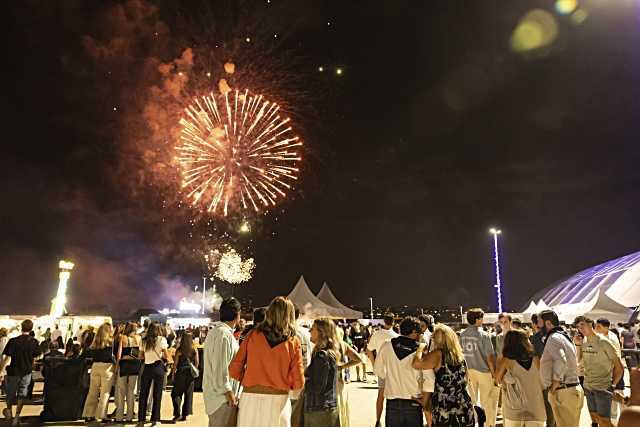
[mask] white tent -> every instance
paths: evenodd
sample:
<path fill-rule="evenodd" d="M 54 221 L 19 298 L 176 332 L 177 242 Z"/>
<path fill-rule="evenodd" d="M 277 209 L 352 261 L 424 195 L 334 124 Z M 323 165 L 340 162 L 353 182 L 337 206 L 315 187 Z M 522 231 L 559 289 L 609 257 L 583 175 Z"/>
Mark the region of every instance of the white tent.
<path fill-rule="evenodd" d="M 539 312 L 537 304 L 533 301 L 531 301 L 528 307 L 523 312 L 523 314 L 530 314 L 537 313 Z"/>
<path fill-rule="evenodd" d="M 312 293 L 302 275 L 296 285 L 288 296 L 288 297 L 300 311 L 301 315 L 302 316 L 308 319 L 314 319 L 322 317 L 339 318 L 343 318 L 342 314 L 339 309 L 334 308 L 322 301 Z"/>
<path fill-rule="evenodd" d="M 633 311 L 615 301 L 604 292 L 598 290 L 593 298 L 589 301 L 577 303 L 561 304 L 550 307 L 558 313 L 560 320 L 569 323 L 573 322 L 577 316 L 583 315 L 592 319 L 595 321 L 599 318 L 605 318 L 609 320 L 613 323 L 623 322 L 627 322 Z"/>
<path fill-rule="evenodd" d="M 359 319 L 363 318 L 363 313 L 359 311 L 354 310 L 342 304 L 334 295 L 330 289 L 326 282 L 325 282 L 319 293 L 317 295 L 318 299 L 330 306 L 338 310 L 342 313 L 342 317 L 346 319 Z"/>

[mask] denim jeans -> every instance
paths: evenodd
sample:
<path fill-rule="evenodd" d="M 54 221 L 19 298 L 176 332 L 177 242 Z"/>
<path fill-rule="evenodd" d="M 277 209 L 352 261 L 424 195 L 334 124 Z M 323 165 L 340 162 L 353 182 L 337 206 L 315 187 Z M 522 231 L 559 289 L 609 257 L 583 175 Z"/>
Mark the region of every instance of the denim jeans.
<path fill-rule="evenodd" d="M 423 420 L 422 407 L 416 402 L 411 400 L 397 399 L 387 399 L 386 404 L 385 427 L 423 427 Z"/>

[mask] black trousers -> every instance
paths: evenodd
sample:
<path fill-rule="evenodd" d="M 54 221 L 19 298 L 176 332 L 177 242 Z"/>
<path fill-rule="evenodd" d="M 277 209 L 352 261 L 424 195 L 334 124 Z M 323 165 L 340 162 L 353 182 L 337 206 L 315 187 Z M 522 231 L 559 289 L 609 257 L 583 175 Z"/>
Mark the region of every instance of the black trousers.
<path fill-rule="evenodd" d="M 174 417 L 178 417 L 182 416 L 185 417 L 193 413 L 193 398 L 195 379 L 192 377 L 189 369 L 181 369 L 176 372 L 172 391 L 171 395 L 173 404 L 173 413 Z M 182 412 L 179 410 L 182 403 Z"/>
<path fill-rule="evenodd" d="M 165 375 L 165 370 L 162 362 L 157 361 L 154 363 L 149 365 L 145 365 L 142 376 L 139 401 L 138 418 L 138 422 L 144 422 L 146 417 L 148 398 L 153 383 L 153 396 L 151 421 L 160 421 L 162 394 Z"/>

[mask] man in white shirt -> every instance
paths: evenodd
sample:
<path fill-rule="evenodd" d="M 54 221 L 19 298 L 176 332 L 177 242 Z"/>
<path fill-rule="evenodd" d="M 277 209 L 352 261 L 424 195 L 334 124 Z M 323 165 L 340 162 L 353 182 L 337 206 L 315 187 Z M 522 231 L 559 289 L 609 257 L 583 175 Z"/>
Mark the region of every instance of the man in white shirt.
<path fill-rule="evenodd" d="M 53 341 L 55 341 L 59 338 L 57 337 L 62 337 L 62 332 L 59 328 L 59 324 L 58 326 L 56 323 L 55 328 L 51 335 L 51 340 Z"/>
<path fill-rule="evenodd" d="M 301 344 L 301 348 L 303 364 L 303 368 L 306 369 L 309 365 L 311 361 L 311 357 L 313 350 L 313 346 L 309 329 L 300 323 L 300 311 L 296 306 L 295 310 L 296 326 L 296 335 Z M 300 397 L 303 390 L 290 391 L 290 396 L 293 406 Z"/>
<path fill-rule="evenodd" d="M 380 351 L 380 347 L 386 342 L 388 342 L 392 339 L 398 337 L 398 334 L 393 329 L 394 319 L 395 317 L 393 313 L 386 313 L 383 317 L 384 324 L 382 328 L 374 332 L 371 337 L 367 346 L 367 355 L 371 362 L 372 366 L 374 366 L 377 353 Z M 376 426 L 380 425 L 380 421 L 384 406 L 384 379 L 379 377 L 378 378 L 378 392 L 376 404 Z"/>
<path fill-rule="evenodd" d="M 235 328 L 240 319 L 241 305 L 235 298 L 228 298 L 223 301 L 220 307 L 220 321 L 216 322 L 208 334 L 204 346 L 203 396 L 210 427 L 226 427 L 233 409 L 237 404 L 237 395 L 240 387 L 237 381 L 230 378 L 228 369 L 231 362 L 238 350 L 239 346 L 233 334 Z"/>
<path fill-rule="evenodd" d="M 435 378 L 433 370 L 416 370 L 411 366 L 418 346 L 418 341 L 421 334 L 420 323 L 416 317 L 407 317 L 400 323 L 400 331 L 402 335 L 382 344 L 375 360 L 374 371 L 378 377 L 384 379 L 384 395 L 387 405 L 385 420 L 385 427 L 420 427 L 424 426 L 422 404 L 425 393 L 433 393 L 435 384 Z"/>
<path fill-rule="evenodd" d="M 433 330 L 434 320 L 433 316 L 429 315 L 425 315 L 423 314 L 418 317 L 421 327 L 422 334 L 419 340 L 421 344 L 425 344 L 426 351 L 428 351 L 430 345 L 431 337 Z"/>

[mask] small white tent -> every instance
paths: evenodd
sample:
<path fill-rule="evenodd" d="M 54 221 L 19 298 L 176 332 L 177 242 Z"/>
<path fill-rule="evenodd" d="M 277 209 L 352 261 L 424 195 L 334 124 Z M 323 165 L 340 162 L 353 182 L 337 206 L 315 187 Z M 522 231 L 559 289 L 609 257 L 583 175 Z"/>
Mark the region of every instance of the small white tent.
<path fill-rule="evenodd" d="M 322 317 L 339 318 L 343 318 L 339 310 L 327 304 L 314 295 L 312 291 L 309 288 L 302 275 L 294 288 L 288 296 L 288 297 L 300 311 L 302 317 L 309 319 L 314 319 Z"/>
<path fill-rule="evenodd" d="M 340 311 L 343 318 L 348 319 L 363 319 L 363 313 L 359 311 L 354 310 L 342 304 L 334 295 L 330 289 L 326 282 L 325 282 L 319 293 L 317 295 L 318 299 L 330 306 Z"/>

